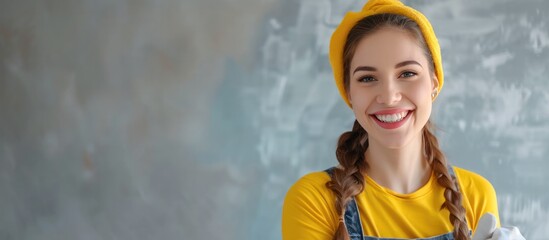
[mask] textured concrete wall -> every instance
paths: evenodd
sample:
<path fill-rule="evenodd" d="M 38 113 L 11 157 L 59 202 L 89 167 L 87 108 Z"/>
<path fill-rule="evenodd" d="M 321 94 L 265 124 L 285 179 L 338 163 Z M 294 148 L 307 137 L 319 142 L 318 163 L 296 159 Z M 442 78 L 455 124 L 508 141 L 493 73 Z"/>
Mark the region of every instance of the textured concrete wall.
<path fill-rule="evenodd" d="M 361 9 L 362 1 L 327 0 L 139 1 L 118 0 L 76 1 L 3 1 L 0 6 L 0 239 L 280 239 L 280 210 L 286 190 L 300 175 L 335 165 L 334 149 L 337 137 L 352 126 L 353 115 L 340 99 L 333 82 L 327 58 L 328 41 L 334 26 L 346 11 Z M 449 160 L 454 164 L 480 173 L 492 182 L 497 190 L 502 224 L 518 225 L 528 239 L 546 239 L 549 235 L 549 120 L 549 16 L 549 0 L 405 1 L 424 12 L 431 20 L 440 39 L 446 76 L 445 86 L 434 107 L 433 119 L 441 130 L 438 134 Z"/>

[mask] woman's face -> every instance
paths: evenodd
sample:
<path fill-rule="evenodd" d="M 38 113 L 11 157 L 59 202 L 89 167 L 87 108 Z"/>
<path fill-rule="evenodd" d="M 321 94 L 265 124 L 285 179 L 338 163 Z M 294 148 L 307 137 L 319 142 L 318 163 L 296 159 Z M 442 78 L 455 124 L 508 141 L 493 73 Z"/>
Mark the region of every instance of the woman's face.
<path fill-rule="evenodd" d="M 434 76 L 429 69 L 428 62 L 418 41 L 409 33 L 405 30 L 392 27 L 384 27 L 360 40 L 350 64 L 350 81 L 348 97 L 357 120 L 368 133 L 370 145 L 373 141 L 388 148 L 395 149 L 405 146 L 411 141 L 421 137 L 422 130 L 430 116 L 432 105 L 431 95 L 438 83 Z"/>

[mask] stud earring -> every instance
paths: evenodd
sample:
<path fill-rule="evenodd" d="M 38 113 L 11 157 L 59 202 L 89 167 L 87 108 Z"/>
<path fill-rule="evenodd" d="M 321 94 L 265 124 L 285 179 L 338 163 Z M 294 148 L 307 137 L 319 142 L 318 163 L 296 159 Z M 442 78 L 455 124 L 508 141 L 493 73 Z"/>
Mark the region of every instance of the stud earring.
<path fill-rule="evenodd" d="M 432 94 L 431 95 L 433 100 L 437 95 L 438 91 L 436 88 Z"/>

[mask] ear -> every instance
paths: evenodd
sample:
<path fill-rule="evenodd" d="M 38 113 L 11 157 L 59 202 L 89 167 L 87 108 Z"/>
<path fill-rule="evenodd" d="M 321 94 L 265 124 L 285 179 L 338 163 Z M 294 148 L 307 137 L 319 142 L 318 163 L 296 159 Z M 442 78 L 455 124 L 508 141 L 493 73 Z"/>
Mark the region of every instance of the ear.
<path fill-rule="evenodd" d="M 436 91 L 434 90 L 438 91 L 439 82 L 437 77 L 434 73 L 432 79 L 432 92 Z"/>
<path fill-rule="evenodd" d="M 346 96 L 351 106 L 352 106 L 352 100 L 350 94 L 348 92 L 350 91 L 346 90 Z"/>

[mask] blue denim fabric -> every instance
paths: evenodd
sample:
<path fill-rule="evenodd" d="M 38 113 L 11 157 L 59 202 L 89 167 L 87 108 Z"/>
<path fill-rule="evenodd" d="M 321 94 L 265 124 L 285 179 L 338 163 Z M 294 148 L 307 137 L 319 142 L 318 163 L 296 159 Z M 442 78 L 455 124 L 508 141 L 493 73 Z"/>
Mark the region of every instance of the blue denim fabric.
<path fill-rule="evenodd" d="M 348 231 L 351 240 L 405 240 L 402 238 L 383 238 L 368 236 L 364 236 L 361 222 L 357 204 L 353 197 L 346 207 L 346 209 L 344 217 L 345 225 Z M 453 231 L 445 234 L 440 235 L 426 238 L 415 238 L 418 240 L 454 240 Z M 448 165 L 448 170 L 452 178 L 457 180 L 452 166 Z M 332 167 L 325 170 L 331 177 L 335 167 Z M 470 231 L 470 235 L 473 233 Z M 459 186 L 458 189 L 459 192 Z"/>

